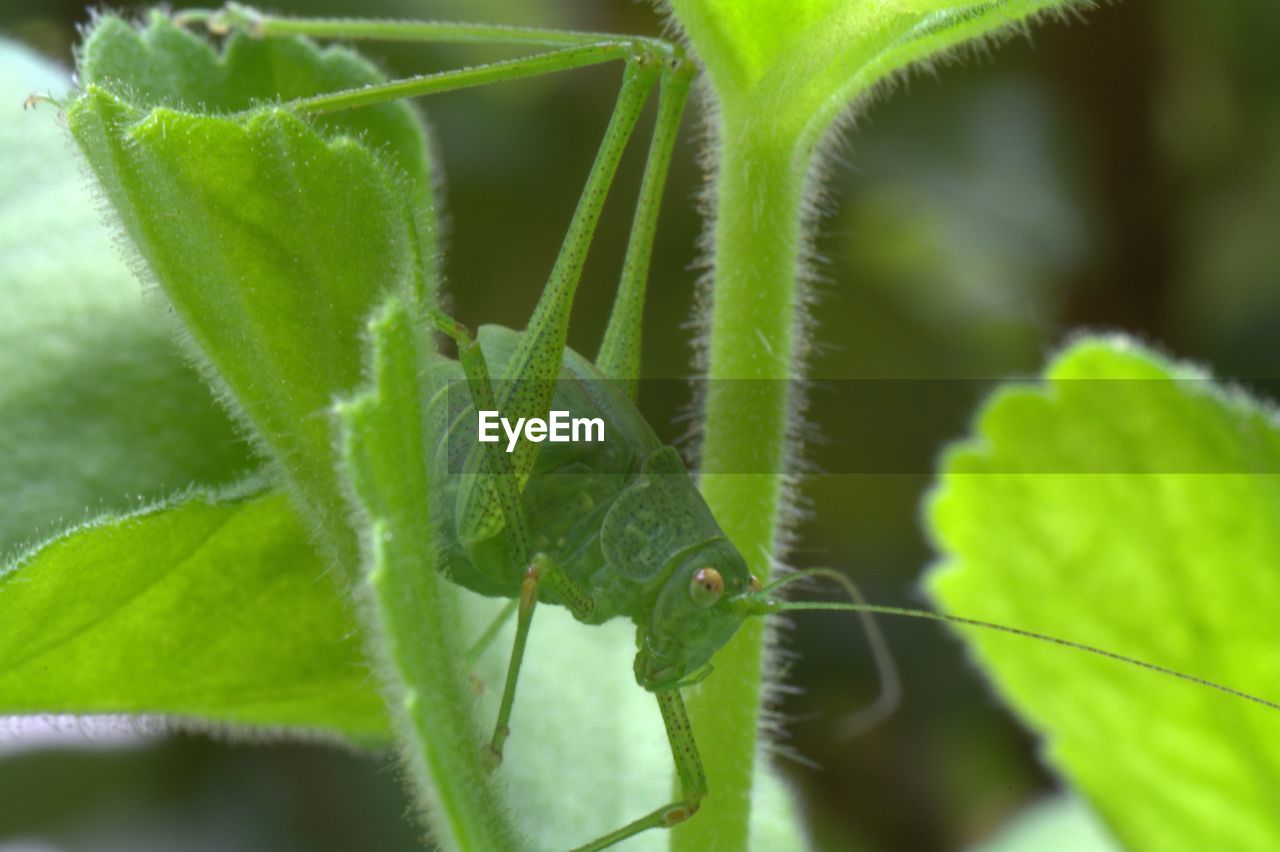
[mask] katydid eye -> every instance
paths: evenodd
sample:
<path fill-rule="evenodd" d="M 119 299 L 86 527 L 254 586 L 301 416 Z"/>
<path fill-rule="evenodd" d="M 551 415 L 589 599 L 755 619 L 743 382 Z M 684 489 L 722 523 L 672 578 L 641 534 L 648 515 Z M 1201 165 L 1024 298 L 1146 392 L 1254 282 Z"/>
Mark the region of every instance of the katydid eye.
<path fill-rule="evenodd" d="M 696 605 L 702 608 L 711 608 L 720 598 L 724 589 L 724 582 L 720 573 L 715 569 L 709 566 L 698 569 L 691 578 L 690 592 L 692 599 Z"/>

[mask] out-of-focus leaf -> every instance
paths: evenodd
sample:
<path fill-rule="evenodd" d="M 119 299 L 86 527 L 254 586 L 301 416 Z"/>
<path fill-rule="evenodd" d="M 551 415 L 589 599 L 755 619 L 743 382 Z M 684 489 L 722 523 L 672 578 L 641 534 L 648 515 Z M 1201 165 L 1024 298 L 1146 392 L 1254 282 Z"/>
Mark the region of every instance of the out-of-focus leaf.
<path fill-rule="evenodd" d="M 243 487 L 228 494 L 198 493 L 123 516 L 107 516 L 72 530 L 20 557 L 0 574 L 0 713 L 157 714 L 205 723 L 284 729 L 366 742 L 382 740 L 389 734 L 383 703 L 362 656 L 357 628 L 285 493 Z"/>
<path fill-rule="evenodd" d="M 1038 802 L 1020 812 L 989 841 L 973 847 L 975 852 L 1033 852 L 1037 850 L 1052 849 L 1056 852 L 1119 852 L 1120 848 L 1110 836 L 1089 807 L 1074 797 L 1060 796 Z"/>
<path fill-rule="evenodd" d="M 0 460 L 0 555 L 11 555 L 19 544 L 48 536 L 57 528 L 83 520 L 86 513 L 126 509 L 140 497 L 155 499 L 196 482 L 222 485 L 240 475 L 250 462 L 248 446 L 237 440 L 230 423 L 172 341 L 172 328 L 157 305 L 145 303 L 141 286 L 122 261 L 86 185 L 88 180 L 52 105 L 24 113 L 13 111 L 0 125 Z M 25 97 L 36 91 L 62 96 L 70 84 L 67 73 L 18 47 L 0 41 L 0 103 L 16 109 Z"/>
<path fill-rule="evenodd" d="M 1075 640 L 1275 700 L 1280 677 L 1280 462 L 1280 430 L 1271 409 L 1215 385 L 1195 369 L 1167 361 L 1122 340 L 1086 340 L 1066 351 L 1047 371 L 1047 386 L 1006 388 L 984 409 L 974 439 L 949 452 L 928 515 L 946 562 L 929 580 L 930 590 L 946 611 Z M 1000 634 L 964 633 L 1004 698 L 1046 739 L 1046 757 L 1090 799 L 1119 839 L 1132 848 L 1261 850 L 1280 847 L 1280 714 L 1213 690 L 1078 652 Z"/>
<path fill-rule="evenodd" d="M 335 396 L 353 390 L 359 382 L 361 325 L 384 291 L 398 287 L 415 299 L 429 299 L 433 236 L 424 132 L 408 105 L 392 102 L 306 122 L 282 107 L 250 107 L 258 99 L 281 99 L 376 83 L 382 78 L 370 65 L 344 49 L 321 50 L 305 40 L 231 37 L 223 55 L 157 13 L 142 32 L 113 17 L 102 18 L 86 39 L 79 68 L 85 89 L 67 105 L 68 121 L 126 232 L 208 363 L 210 377 L 224 389 L 283 468 L 316 532 L 346 567 L 357 561 L 337 479 L 326 410 Z"/>

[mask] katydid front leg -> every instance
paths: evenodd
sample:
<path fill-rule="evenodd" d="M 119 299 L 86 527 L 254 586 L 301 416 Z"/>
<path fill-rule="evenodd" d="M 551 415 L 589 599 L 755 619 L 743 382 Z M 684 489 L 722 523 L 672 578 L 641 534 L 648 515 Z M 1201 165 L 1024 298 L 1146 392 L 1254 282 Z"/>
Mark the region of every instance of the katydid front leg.
<path fill-rule="evenodd" d="M 544 585 L 555 593 L 578 619 L 589 617 L 596 604 L 589 593 L 570 578 L 545 554 L 539 553 L 534 556 L 522 582 L 517 612 L 518 616 L 516 634 L 494 732 L 486 753 L 494 769 L 501 763 L 504 745 L 509 733 L 509 723 L 514 701 L 515 690 L 529 632 L 540 589 Z"/>

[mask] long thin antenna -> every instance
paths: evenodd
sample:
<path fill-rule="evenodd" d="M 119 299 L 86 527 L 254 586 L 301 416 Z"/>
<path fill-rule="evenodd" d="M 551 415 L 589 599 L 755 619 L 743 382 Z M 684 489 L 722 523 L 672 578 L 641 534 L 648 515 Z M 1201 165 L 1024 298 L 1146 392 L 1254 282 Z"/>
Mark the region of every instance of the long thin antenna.
<path fill-rule="evenodd" d="M 893 713 L 901 701 L 902 693 L 900 676 L 888 644 L 878 626 L 863 595 L 850 578 L 834 569 L 814 568 L 790 574 L 761 590 L 756 596 L 764 596 L 781 586 L 806 577 L 824 577 L 835 582 L 843 588 L 853 602 L 868 642 L 880 687 L 876 698 L 868 705 L 846 716 L 840 724 L 840 736 L 852 739 L 873 728 Z"/>
<path fill-rule="evenodd" d="M 756 596 L 760 601 L 760 611 L 767 613 L 790 611 L 845 611 L 916 618 L 991 630 L 1037 640 L 1088 653 L 1176 678 L 1221 692 L 1280 712 L 1280 703 L 1273 702 L 1215 682 L 1158 665 L 1080 643 L 1022 629 L 965 617 L 948 615 L 923 610 L 859 603 L 769 601 L 758 597 L 781 584 L 774 584 Z M 805 574 L 819 573 L 825 577 L 834 573 L 819 568 L 817 572 L 801 572 Z M 797 574 L 784 578 L 789 581 Z"/>

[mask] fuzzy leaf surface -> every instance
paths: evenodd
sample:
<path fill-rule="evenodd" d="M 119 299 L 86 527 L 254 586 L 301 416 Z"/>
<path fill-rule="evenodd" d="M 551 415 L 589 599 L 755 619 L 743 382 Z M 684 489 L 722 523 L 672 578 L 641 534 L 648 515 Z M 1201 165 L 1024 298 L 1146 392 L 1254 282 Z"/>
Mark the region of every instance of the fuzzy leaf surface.
<path fill-rule="evenodd" d="M 408 105 L 392 103 L 306 121 L 284 107 L 253 104 L 374 83 L 382 78 L 367 63 L 342 49 L 321 50 L 304 40 L 231 37 L 222 53 L 157 13 L 142 31 L 110 16 L 102 19 L 85 41 L 80 68 L 84 89 L 66 108 L 70 127 L 147 270 L 158 281 L 206 362 L 209 374 L 283 469 L 313 528 L 344 566 L 355 563 L 353 537 L 345 522 L 326 410 L 335 396 L 355 389 L 360 377 L 362 324 L 384 292 L 397 287 L 416 299 L 429 298 L 432 227 L 424 133 Z"/>
<path fill-rule="evenodd" d="M 273 729 L 370 743 L 387 738 L 386 711 L 362 656 L 358 630 L 284 492 L 242 486 L 232 493 L 196 493 L 125 515 L 108 515 L 69 531 L 20 557 L 0 575 L 0 713 L 157 714 L 195 723 Z"/>
<path fill-rule="evenodd" d="M 237 438 L 231 424 L 172 340 L 172 331 L 155 299 L 145 300 L 141 286 L 124 263 L 90 191 L 77 154 L 56 120 L 56 108 L 46 104 L 0 123 L 0 460 L 0 559 L 89 515 L 135 507 L 139 498 L 154 500 L 195 483 L 227 484 L 251 465 L 249 447 Z M 69 74 L 20 47 L 0 41 L 0 103 L 17 104 L 34 91 L 63 96 L 70 85 Z"/>
<path fill-rule="evenodd" d="M 1072 346 L 1047 369 L 1045 385 L 1007 387 L 984 407 L 973 438 L 950 451 L 928 514 L 944 560 L 927 585 L 943 610 L 1086 643 L 1275 700 L 1280 676 L 1280 468 L 1280 428 L 1271 409 L 1211 382 L 1203 373 L 1118 339 L 1092 339 Z M 1015 637 L 965 630 L 964 637 L 1001 695 L 1044 738 L 1047 759 L 1090 799 L 1117 838 L 1132 849 L 1270 849 L 1280 845 L 1280 713 L 1215 691 L 1097 657 Z"/>
<path fill-rule="evenodd" d="M 494 784 L 480 759 L 481 741 L 462 661 L 464 656 L 454 591 L 436 569 L 437 546 L 425 512 L 432 498 L 426 463 L 428 456 L 420 385 L 417 323 L 399 300 L 392 300 L 369 323 L 371 387 L 338 407 L 344 460 L 364 552 L 363 591 L 390 695 L 389 703 L 418 798 L 438 842 L 448 849 L 514 848 L 516 834 Z"/>

